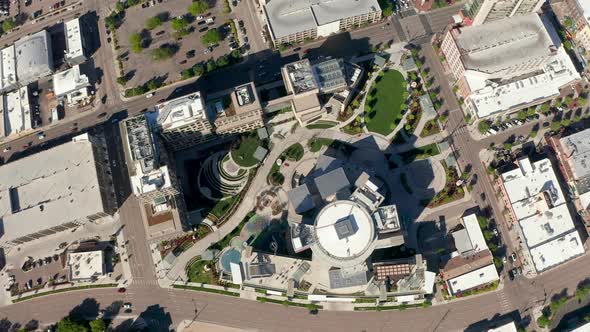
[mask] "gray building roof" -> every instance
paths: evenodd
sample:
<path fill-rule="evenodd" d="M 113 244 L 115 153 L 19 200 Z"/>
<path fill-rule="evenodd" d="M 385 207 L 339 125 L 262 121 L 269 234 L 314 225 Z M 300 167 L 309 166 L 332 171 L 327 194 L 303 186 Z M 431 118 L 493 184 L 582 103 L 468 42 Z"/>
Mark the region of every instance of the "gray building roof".
<path fill-rule="evenodd" d="M 342 89 L 347 86 L 345 73 L 344 70 L 344 61 L 341 59 L 330 59 L 332 60 L 323 61 L 312 66 L 315 79 L 318 83 L 319 87 L 322 92 L 327 92 L 332 91 L 338 89 Z"/>
<path fill-rule="evenodd" d="M 590 191 L 590 184 L 583 180 L 590 178 L 590 128 L 559 139 L 560 143 L 568 160 L 571 169 L 574 174 L 574 177 L 577 183 L 576 184 L 580 193 L 584 193 Z"/>
<path fill-rule="evenodd" d="M 346 18 L 362 15 L 381 10 L 377 0 L 271 0 L 264 7 L 271 32 L 275 39 L 287 36 L 295 33 L 313 29 L 320 26 Z"/>
<path fill-rule="evenodd" d="M 322 199 L 324 199 L 341 191 L 349 188 L 350 184 L 348 179 L 342 167 L 336 169 L 331 171 L 314 179 L 315 184 L 319 192 Z"/>
<path fill-rule="evenodd" d="M 54 67 L 51 43 L 51 38 L 49 34 L 45 29 L 32 35 L 23 38 L 15 42 L 15 51 L 17 62 L 17 76 L 21 84 L 27 84 L 49 75 L 53 72 Z"/>
<path fill-rule="evenodd" d="M 354 273 L 347 274 L 343 274 L 341 269 L 334 268 L 334 269 L 329 270 L 329 274 L 330 288 L 334 289 L 350 287 L 365 285 L 368 281 L 367 276 L 367 271 L 362 271 Z"/>
<path fill-rule="evenodd" d="M 432 102 L 428 94 L 424 94 L 419 97 L 419 102 L 422 109 L 426 114 L 425 115 L 429 117 L 433 117 L 437 114 Z"/>
<path fill-rule="evenodd" d="M 312 197 L 308 188 L 306 184 L 304 184 L 299 186 L 292 189 L 288 194 L 288 198 L 296 213 L 300 214 L 310 210 L 315 207 Z"/>
<path fill-rule="evenodd" d="M 258 146 L 255 151 L 253 155 L 254 158 L 259 161 L 263 161 L 266 156 L 268 152 L 269 151 L 265 148 L 260 146 Z"/>

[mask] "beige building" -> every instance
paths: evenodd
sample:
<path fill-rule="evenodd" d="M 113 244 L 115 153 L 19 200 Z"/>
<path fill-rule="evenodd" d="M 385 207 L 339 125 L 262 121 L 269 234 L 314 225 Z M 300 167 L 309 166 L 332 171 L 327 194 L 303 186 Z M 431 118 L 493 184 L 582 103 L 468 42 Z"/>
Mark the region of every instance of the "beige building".
<path fill-rule="evenodd" d="M 544 0 L 470 0 L 465 3 L 463 12 L 471 19 L 474 25 L 478 25 L 491 22 L 505 18 L 537 12 L 540 10 Z"/>
<path fill-rule="evenodd" d="M 456 80 L 459 95 L 465 100 L 465 108 L 476 118 L 487 118 L 507 112 L 514 112 L 524 108 L 536 105 L 559 95 L 562 88 L 570 85 L 580 79 L 575 67 L 562 45 L 550 22 L 533 13 L 494 21 L 483 25 L 466 27 L 456 26 L 447 31 L 441 45 L 441 50 L 447 60 L 446 65 Z"/>
<path fill-rule="evenodd" d="M 261 5 L 264 9 L 264 13 L 274 45 L 289 44 L 297 43 L 321 37 L 326 37 L 339 32 L 349 30 L 364 24 L 375 23 L 381 19 L 381 9 L 377 0 L 301 0 L 297 1 L 287 0 L 274 0 L 264 1 L 260 0 Z"/>
<path fill-rule="evenodd" d="M 168 145 L 175 151 L 182 150 L 198 144 L 206 142 L 215 138 L 212 125 L 207 116 L 203 98 L 199 91 L 191 94 L 161 103 L 155 106 L 157 114 L 157 121 L 160 133 Z"/>
<path fill-rule="evenodd" d="M 216 135 L 227 135 L 247 132 L 264 126 L 262 115 L 262 110 L 260 102 L 260 98 L 253 83 L 251 82 L 224 92 L 224 96 L 213 104 L 213 106 L 217 115 L 214 122 Z"/>

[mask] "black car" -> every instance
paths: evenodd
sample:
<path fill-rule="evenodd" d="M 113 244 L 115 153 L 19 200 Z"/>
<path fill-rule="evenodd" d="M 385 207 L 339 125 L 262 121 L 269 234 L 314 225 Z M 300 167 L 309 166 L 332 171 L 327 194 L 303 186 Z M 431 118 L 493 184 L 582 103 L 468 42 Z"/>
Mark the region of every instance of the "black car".
<path fill-rule="evenodd" d="M 194 50 L 190 50 L 186 52 L 186 57 L 188 58 L 192 58 L 196 55 L 196 51 Z"/>
<path fill-rule="evenodd" d="M 199 28 L 199 32 L 203 32 L 208 30 L 208 27 L 206 26 L 204 27 L 200 29 Z"/>
<path fill-rule="evenodd" d="M 33 13 L 33 18 L 37 18 L 38 17 L 42 14 L 42 10 L 38 10 Z"/>
<path fill-rule="evenodd" d="M 513 269 L 509 271 L 508 274 L 509 278 L 511 281 L 515 279 L 516 275 L 515 277 L 515 270 L 517 269 Z"/>

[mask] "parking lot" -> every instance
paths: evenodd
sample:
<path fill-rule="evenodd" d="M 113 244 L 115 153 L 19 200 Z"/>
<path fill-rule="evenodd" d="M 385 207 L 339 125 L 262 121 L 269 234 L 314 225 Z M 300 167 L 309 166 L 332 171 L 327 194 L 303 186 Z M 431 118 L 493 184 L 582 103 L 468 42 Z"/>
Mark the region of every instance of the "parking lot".
<path fill-rule="evenodd" d="M 30 257 L 30 260 L 26 260 L 22 265 L 9 271 L 9 275 L 14 276 L 15 289 L 28 290 L 32 288 L 38 288 L 42 287 L 50 280 L 57 282 L 63 282 L 67 281 L 67 270 L 65 267 L 65 256 L 56 254 L 52 256 L 37 258 Z"/>
<path fill-rule="evenodd" d="M 122 24 L 117 30 L 118 43 L 120 47 L 118 53 L 122 60 L 124 71 L 128 80 L 126 87 L 134 87 L 145 83 L 153 78 L 159 78 L 165 82 L 180 80 L 182 70 L 191 68 L 198 63 L 205 63 L 211 59 L 215 60 L 221 56 L 231 53 L 228 42 L 231 31 L 226 25 L 231 18 L 231 14 L 222 14 L 222 1 L 216 2 L 216 7 L 211 8 L 201 15 L 194 17 L 188 13 L 187 8 L 193 2 L 190 0 L 160 2 L 153 1 L 154 5 L 144 8 L 137 6 L 129 8 L 125 11 L 125 18 Z M 208 49 L 201 43 L 201 38 L 208 30 L 219 29 L 222 39 L 220 43 Z M 180 17 L 185 18 L 190 23 L 188 28 L 191 32 L 179 39 L 172 27 L 172 19 Z M 174 51 L 174 55 L 168 59 L 157 61 L 152 59 L 151 51 L 161 46 L 171 46 Z M 139 53 L 132 53 L 129 38 L 133 33 L 141 33 L 144 49 Z M 146 29 L 146 23 L 147 19 L 156 16 L 160 17 L 163 23 L 151 31 Z"/>

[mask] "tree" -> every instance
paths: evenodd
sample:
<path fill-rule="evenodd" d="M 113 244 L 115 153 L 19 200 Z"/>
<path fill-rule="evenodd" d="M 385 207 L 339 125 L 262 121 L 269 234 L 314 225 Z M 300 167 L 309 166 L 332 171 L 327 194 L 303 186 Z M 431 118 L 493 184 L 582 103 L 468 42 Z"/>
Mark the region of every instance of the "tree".
<path fill-rule="evenodd" d="M 184 80 L 190 78 L 194 76 L 192 69 L 186 69 L 181 72 L 181 78 Z"/>
<path fill-rule="evenodd" d="M 568 95 L 568 97 L 567 95 L 564 99 L 566 105 L 569 106 L 570 106 L 573 101 L 573 98 L 572 97 Z"/>
<path fill-rule="evenodd" d="M 2 28 L 4 32 L 7 32 L 15 28 L 16 26 L 16 24 L 13 18 L 11 17 L 6 19 L 2 22 Z"/>
<path fill-rule="evenodd" d="M 205 67 L 201 64 L 195 64 L 192 68 L 193 74 L 196 76 L 200 76 L 204 74 L 205 72 Z"/>
<path fill-rule="evenodd" d="M 478 123 L 478 129 L 481 134 L 484 134 L 489 131 L 489 130 L 491 126 L 490 122 L 487 120 L 483 120 Z"/>
<path fill-rule="evenodd" d="M 118 77 L 116 81 L 117 81 L 117 83 L 123 86 L 126 85 L 127 81 L 127 80 L 125 76 L 122 76 Z"/>
<path fill-rule="evenodd" d="M 231 51 L 230 56 L 234 59 L 239 59 L 241 56 L 240 51 L 236 49 L 235 49 Z"/>
<path fill-rule="evenodd" d="M 566 127 L 570 125 L 571 123 L 572 122 L 568 119 L 564 118 L 563 120 L 562 118 L 561 125 L 564 127 Z"/>
<path fill-rule="evenodd" d="M 227 66 L 229 63 L 228 57 L 226 55 L 222 55 L 224 56 L 219 57 L 216 62 L 217 67 L 219 67 L 219 68 Z"/>
<path fill-rule="evenodd" d="M 423 64 L 420 60 L 416 60 L 415 63 L 415 65 L 418 66 L 416 67 L 420 69 L 423 65 Z"/>
<path fill-rule="evenodd" d="M 90 324 L 90 331 L 93 332 L 105 332 L 107 327 L 105 322 L 101 319 L 95 319 L 97 320 L 90 321 L 89 326 Z"/>
<path fill-rule="evenodd" d="M 159 88 L 160 87 L 160 83 L 159 85 L 158 81 L 151 79 L 147 84 L 147 89 L 150 90 L 155 90 Z"/>
<path fill-rule="evenodd" d="M 161 46 L 161 47 L 152 50 L 151 52 L 151 56 L 153 60 L 158 61 L 165 60 L 171 58 L 174 52 L 173 51 L 170 47 Z"/>
<path fill-rule="evenodd" d="M 429 98 L 432 100 L 430 101 L 434 101 L 436 100 L 438 95 L 434 92 L 433 91 L 429 93 Z"/>
<path fill-rule="evenodd" d="M 561 127 L 561 123 L 559 121 L 555 121 L 555 120 L 551 122 L 550 128 L 552 131 L 556 131 L 560 129 Z"/>
<path fill-rule="evenodd" d="M 57 332 L 87 332 L 87 328 L 84 326 L 72 320 L 72 318 L 68 316 L 59 321 L 57 325 Z"/>
<path fill-rule="evenodd" d="M 545 314 L 542 314 L 537 320 L 537 325 L 542 328 L 544 328 L 550 325 L 551 321 Z"/>
<path fill-rule="evenodd" d="M 538 132 L 536 130 L 532 130 L 529 134 L 529 135 L 531 138 L 535 138 L 537 136 Z"/>
<path fill-rule="evenodd" d="M 546 114 L 550 111 L 550 105 L 547 103 L 543 103 L 540 108 L 541 113 Z"/>
<path fill-rule="evenodd" d="M 128 38 L 129 43 L 131 48 L 132 53 L 139 53 L 142 51 L 143 47 L 142 42 L 142 38 L 140 34 L 136 32 L 137 33 L 132 33 Z"/>
<path fill-rule="evenodd" d="M 512 144 L 507 142 L 503 144 L 503 148 L 508 151 L 510 151 L 512 148 Z"/>
<path fill-rule="evenodd" d="M 206 45 L 214 44 L 218 43 L 221 39 L 220 33 L 217 29 L 213 29 L 211 30 L 210 30 L 201 37 L 201 42 L 202 40 L 203 45 L 208 46 Z"/>
<path fill-rule="evenodd" d="M 196 1 L 190 4 L 187 10 L 187 11 L 194 16 L 196 16 L 203 13 L 209 9 L 207 2 L 203 1 Z"/>
<path fill-rule="evenodd" d="M 520 110 L 517 115 L 518 119 L 523 120 L 525 120 L 527 116 L 527 114 L 525 110 Z"/>
<path fill-rule="evenodd" d="M 186 31 L 189 24 L 187 20 L 184 18 L 177 18 L 179 17 L 172 19 L 171 25 L 172 29 L 178 32 L 181 32 Z"/>
<path fill-rule="evenodd" d="M 404 91 L 402 94 L 402 98 L 403 100 L 407 100 L 408 99 L 410 95 L 408 91 Z"/>
<path fill-rule="evenodd" d="M 503 266 L 503 261 L 498 257 L 494 257 L 493 260 L 494 264 L 497 269 L 501 269 Z"/>
<path fill-rule="evenodd" d="M 483 233 L 484 237 L 486 241 L 491 241 L 493 239 L 494 235 L 492 231 L 488 230 L 484 230 Z"/>
<path fill-rule="evenodd" d="M 117 1 L 115 7 L 116 12 L 119 13 L 123 12 L 125 9 L 125 4 L 123 2 Z"/>
<path fill-rule="evenodd" d="M 586 106 L 587 102 L 587 100 L 585 98 L 581 97 L 579 97 L 578 100 L 578 105 L 582 107 Z"/>
<path fill-rule="evenodd" d="M 146 29 L 151 30 L 155 29 L 156 28 L 162 24 L 162 21 L 160 17 L 159 16 L 155 16 L 150 18 L 146 21 Z"/>
<path fill-rule="evenodd" d="M 565 40 L 563 43 L 565 49 L 568 51 L 572 49 L 572 44 L 570 40 Z"/>
<path fill-rule="evenodd" d="M 482 216 L 477 216 L 478 223 L 481 229 L 484 230 L 488 228 L 489 223 L 488 219 Z"/>
<path fill-rule="evenodd" d="M 207 61 L 206 68 L 207 68 L 207 72 L 211 72 L 215 70 L 217 67 L 215 61 L 211 60 Z"/>
<path fill-rule="evenodd" d="M 528 109 L 527 112 L 527 116 L 532 116 L 536 114 L 536 109 L 533 107 L 532 107 Z"/>

